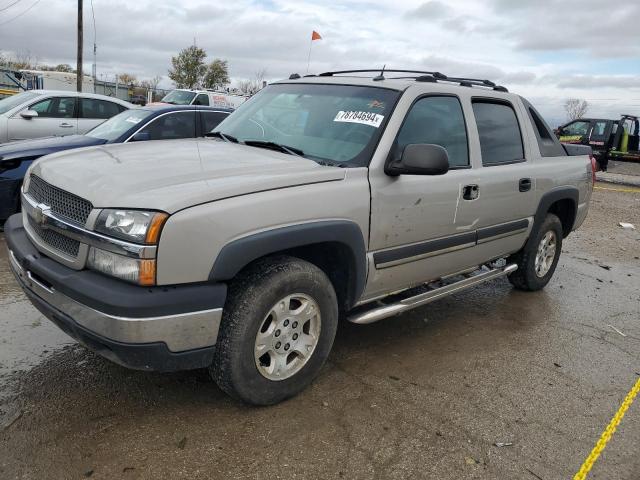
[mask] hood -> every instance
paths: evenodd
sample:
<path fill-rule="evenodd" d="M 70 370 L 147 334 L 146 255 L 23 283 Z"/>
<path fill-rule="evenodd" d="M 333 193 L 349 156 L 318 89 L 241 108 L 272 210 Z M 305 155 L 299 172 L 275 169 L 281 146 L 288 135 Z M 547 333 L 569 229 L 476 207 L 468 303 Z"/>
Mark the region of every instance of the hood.
<path fill-rule="evenodd" d="M 199 204 L 262 191 L 344 179 L 345 173 L 343 168 L 322 166 L 311 160 L 270 150 L 209 139 L 187 139 L 108 145 L 51 155 L 36 163 L 32 171 L 48 183 L 90 200 L 96 208 L 133 208 L 162 210 L 170 213 Z"/>
<path fill-rule="evenodd" d="M 0 145 L 0 160 L 10 160 L 24 158 L 36 158 L 45 155 L 69 149 L 98 145 L 106 143 L 105 140 L 82 135 L 71 135 L 69 136 L 57 136 L 47 137 L 31 140 L 24 140 L 11 142 Z"/>

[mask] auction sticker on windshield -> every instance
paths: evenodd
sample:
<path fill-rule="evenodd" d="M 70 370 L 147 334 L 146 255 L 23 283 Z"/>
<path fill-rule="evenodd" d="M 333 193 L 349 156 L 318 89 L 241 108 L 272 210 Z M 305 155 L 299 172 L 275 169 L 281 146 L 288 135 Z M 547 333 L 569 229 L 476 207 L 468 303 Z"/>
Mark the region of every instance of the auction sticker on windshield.
<path fill-rule="evenodd" d="M 334 122 L 342 122 L 355 123 L 367 125 L 377 128 L 380 126 L 385 116 L 375 113 L 371 112 L 359 111 L 339 111 L 334 119 Z"/>

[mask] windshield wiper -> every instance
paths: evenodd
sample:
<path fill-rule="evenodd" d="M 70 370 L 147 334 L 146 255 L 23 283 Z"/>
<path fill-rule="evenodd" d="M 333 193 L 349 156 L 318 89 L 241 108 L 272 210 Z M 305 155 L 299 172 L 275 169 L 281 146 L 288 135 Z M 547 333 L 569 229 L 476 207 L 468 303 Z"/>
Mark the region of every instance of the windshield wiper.
<path fill-rule="evenodd" d="M 246 140 L 244 143 L 245 145 L 276 150 L 281 152 L 286 153 L 293 155 L 304 157 L 304 152 L 296 147 L 292 147 L 281 144 L 275 142 L 258 140 Z"/>
<path fill-rule="evenodd" d="M 239 143 L 238 139 L 235 137 L 231 135 L 223 133 L 219 131 L 213 131 L 215 132 L 210 132 L 206 134 L 206 137 L 217 137 L 231 143 Z"/>

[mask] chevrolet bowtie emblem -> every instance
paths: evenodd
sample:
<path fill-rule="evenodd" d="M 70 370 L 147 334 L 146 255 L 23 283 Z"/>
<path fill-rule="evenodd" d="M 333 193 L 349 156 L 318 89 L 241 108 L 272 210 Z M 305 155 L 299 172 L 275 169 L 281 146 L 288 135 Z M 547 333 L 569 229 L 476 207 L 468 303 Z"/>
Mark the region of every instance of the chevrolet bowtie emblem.
<path fill-rule="evenodd" d="M 45 214 L 50 210 L 50 206 L 43 204 L 39 204 L 34 207 L 32 216 L 37 225 L 44 226 L 46 222 L 46 218 Z"/>

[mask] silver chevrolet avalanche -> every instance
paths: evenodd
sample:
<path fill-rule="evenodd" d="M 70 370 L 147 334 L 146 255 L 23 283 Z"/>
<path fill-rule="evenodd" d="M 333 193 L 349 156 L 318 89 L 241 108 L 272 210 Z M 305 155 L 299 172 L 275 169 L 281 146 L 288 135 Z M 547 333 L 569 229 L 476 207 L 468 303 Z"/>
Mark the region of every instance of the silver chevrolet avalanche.
<path fill-rule="evenodd" d="M 563 240 L 585 220 L 593 185 L 594 163 L 588 147 L 561 145 L 532 104 L 489 81 L 448 77 L 438 72 L 392 71 L 343 71 L 302 78 L 296 74 L 261 91 L 220 124 L 209 138 L 103 146 L 51 155 L 35 163 L 26 174 L 22 194 L 22 212 L 8 219 L 5 229 L 13 273 L 34 305 L 70 336 L 109 359 L 131 368 L 165 371 L 206 367 L 223 390 L 248 404 L 275 404 L 298 393 L 315 378 L 330 353 L 339 319 L 366 325 L 505 275 L 520 290 L 540 290 L 550 281 L 558 262 Z"/>

